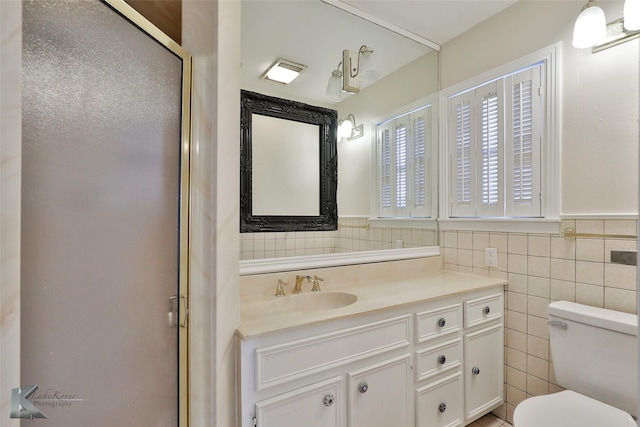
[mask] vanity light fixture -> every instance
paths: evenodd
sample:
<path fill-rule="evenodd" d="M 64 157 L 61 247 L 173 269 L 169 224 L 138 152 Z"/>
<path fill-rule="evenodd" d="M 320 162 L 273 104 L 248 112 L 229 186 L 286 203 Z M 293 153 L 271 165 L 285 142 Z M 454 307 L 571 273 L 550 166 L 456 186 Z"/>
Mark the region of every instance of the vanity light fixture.
<path fill-rule="evenodd" d="M 573 38 L 573 46 L 577 48 L 592 48 L 592 54 L 600 51 L 640 37 L 640 0 L 625 0 L 624 7 L 624 17 L 606 24 L 606 19 L 604 13 L 594 0 L 590 0 L 583 8 L 575 23 Z"/>
<path fill-rule="evenodd" d="M 625 0 L 624 7 L 624 13 L 623 17 L 624 23 L 624 29 L 628 31 L 636 31 L 640 30 L 640 0 Z"/>
<path fill-rule="evenodd" d="M 594 46 L 606 38 L 606 20 L 604 12 L 597 4 L 594 0 L 590 0 L 582 9 L 574 25 L 573 38 L 572 45 L 577 48 L 588 48 Z"/>
<path fill-rule="evenodd" d="M 333 101 L 340 102 L 342 99 L 342 78 L 343 74 L 340 68 L 342 63 L 340 63 L 337 68 L 333 71 L 328 83 L 326 91 L 326 97 Z"/>
<path fill-rule="evenodd" d="M 362 137 L 364 133 L 362 124 L 356 126 L 355 118 L 353 114 L 349 114 L 345 119 L 339 120 L 338 127 L 338 140 L 345 138 L 349 141 Z"/>
<path fill-rule="evenodd" d="M 378 80 L 380 77 L 376 60 L 372 49 L 363 44 L 357 52 L 349 50 L 343 50 L 342 62 L 338 65 L 337 69 L 333 71 L 328 83 L 326 94 L 329 99 L 336 101 L 342 100 L 342 91 L 357 94 L 363 88 Z"/>
<path fill-rule="evenodd" d="M 280 58 L 276 60 L 262 76 L 263 79 L 277 82 L 283 84 L 289 84 L 303 71 L 307 68 L 305 65 L 300 64 L 284 59 Z"/>

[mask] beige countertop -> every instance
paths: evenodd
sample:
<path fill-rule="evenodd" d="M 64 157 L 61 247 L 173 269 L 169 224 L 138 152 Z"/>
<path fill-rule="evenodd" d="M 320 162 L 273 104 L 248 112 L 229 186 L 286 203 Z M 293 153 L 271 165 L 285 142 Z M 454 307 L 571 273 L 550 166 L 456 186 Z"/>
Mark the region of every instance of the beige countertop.
<path fill-rule="evenodd" d="M 392 277 L 337 284 L 335 280 L 321 282 L 322 293 L 337 292 L 353 294 L 357 297 L 357 301 L 350 305 L 336 309 L 300 312 L 286 312 L 270 309 L 272 302 L 279 298 L 295 298 L 299 296 L 291 294 L 292 284 L 285 288 L 286 297 L 274 297 L 275 286 L 272 281 L 268 286 L 269 292 L 243 295 L 241 303 L 241 323 L 237 333 L 240 338 L 245 339 L 291 328 L 296 328 L 333 320 L 345 318 L 403 306 L 415 303 L 438 299 L 488 288 L 506 285 L 506 280 L 465 274 L 440 270 L 433 270 L 408 277 Z M 305 293 L 310 293 L 310 284 L 305 282 L 303 289 Z"/>

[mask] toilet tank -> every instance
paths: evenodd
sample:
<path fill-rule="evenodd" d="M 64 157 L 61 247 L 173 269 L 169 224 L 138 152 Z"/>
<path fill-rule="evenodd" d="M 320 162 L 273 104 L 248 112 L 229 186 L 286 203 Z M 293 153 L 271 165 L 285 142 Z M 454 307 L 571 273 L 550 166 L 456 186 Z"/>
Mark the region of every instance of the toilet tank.
<path fill-rule="evenodd" d="M 638 362 L 637 353 L 637 316 L 631 314 L 564 301 L 559 301 L 549 304 L 549 326 L 551 355 L 557 384 L 561 386 L 609 404 L 636 416 Z"/>

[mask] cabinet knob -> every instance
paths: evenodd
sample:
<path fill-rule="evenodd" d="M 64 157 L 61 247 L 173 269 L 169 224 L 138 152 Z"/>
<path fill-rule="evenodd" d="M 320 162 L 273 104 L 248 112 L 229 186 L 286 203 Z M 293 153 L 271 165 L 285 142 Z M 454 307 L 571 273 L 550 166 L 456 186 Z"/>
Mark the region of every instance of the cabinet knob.
<path fill-rule="evenodd" d="M 438 358 L 438 363 L 442 365 L 446 362 L 446 357 L 444 355 L 440 355 Z"/>
<path fill-rule="evenodd" d="M 333 405 L 335 400 L 334 395 L 332 394 L 328 394 L 324 397 L 324 401 L 323 402 L 325 406 L 329 407 Z"/>
<path fill-rule="evenodd" d="M 439 327 L 444 327 L 446 322 L 444 318 L 440 318 L 437 323 Z"/>
<path fill-rule="evenodd" d="M 472 373 L 475 375 L 479 375 L 480 371 L 478 367 L 473 367 L 472 369 Z"/>
<path fill-rule="evenodd" d="M 485 306 L 482 311 L 484 313 L 482 314 L 488 315 L 490 312 L 490 308 L 489 306 Z"/>
<path fill-rule="evenodd" d="M 446 410 L 446 405 L 445 403 L 441 403 L 438 408 L 441 413 L 444 413 Z"/>
<path fill-rule="evenodd" d="M 359 383 L 358 388 L 359 392 L 362 393 L 366 393 L 368 389 L 368 385 L 366 381 L 364 382 Z"/>

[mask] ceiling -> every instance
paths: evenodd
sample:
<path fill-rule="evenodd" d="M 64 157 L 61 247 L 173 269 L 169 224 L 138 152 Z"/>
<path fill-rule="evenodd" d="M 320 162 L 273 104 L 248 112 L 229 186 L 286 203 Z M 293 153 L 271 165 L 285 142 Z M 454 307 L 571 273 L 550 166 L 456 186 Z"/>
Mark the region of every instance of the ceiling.
<path fill-rule="evenodd" d="M 374 50 L 380 72 L 383 77 L 422 56 L 437 49 L 443 44 L 511 5 L 518 0 L 260 0 L 242 0 L 242 57 L 241 80 L 242 88 L 274 96 L 329 106 L 335 104 L 325 97 L 326 86 L 331 73 L 340 64 L 344 48 L 355 51 L 365 44 Z M 261 78 L 268 67 L 279 57 L 307 66 L 306 70 L 291 84 L 285 85 L 265 80 Z"/>
<path fill-rule="evenodd" d="M 389 0 L 385 1 L 377 0 L 341 0 L 345 3 L 369 14 L 441 45 L 472 28 L 481 22 L 500 12 L 518 1 L 516 0 Z"/>

